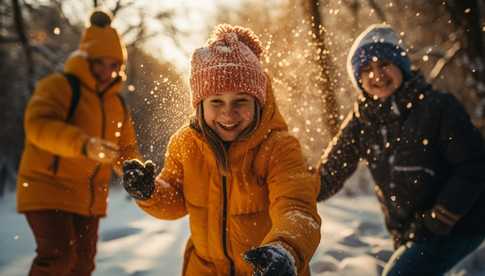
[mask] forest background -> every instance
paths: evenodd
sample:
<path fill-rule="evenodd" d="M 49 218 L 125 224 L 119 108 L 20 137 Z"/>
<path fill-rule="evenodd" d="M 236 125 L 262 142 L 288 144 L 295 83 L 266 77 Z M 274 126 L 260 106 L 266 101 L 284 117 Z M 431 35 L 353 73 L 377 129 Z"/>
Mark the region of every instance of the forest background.
<path fill-rule="evenodd" d="M 204 44 L 213 26 L 222 22 L 250 27 L 258 34 L 265 47 L 264 66 L 272 78 L 277 100 L 293 134 L 298 137 L 310 165 L 315 164 L 332 137 L 337 133 L 340 123 L 351 108 L 356 95 L 346 71 L 346 58 L 353 39 L 370 24 L 385 22 L 394 27 L 408 47 L 408 53 L 414 64 L 436 88 L 451 92 L 465 105 L 475 124 L 485 133 L 485 2 L 477 0 L 310 0 L 203 0 L 197 1 L 99 0 L 1 0 L 0 5 L 0 121 L 0 195 L 15 188 L 16 172 L 24 142 L 23 112 L 37 80 L 54 71 L 60 71 L 67 56 L 78 47 L 79 39 L 89 14 L 95 6 L 108 9 L 116 16 L 113 24 L 120 32 L 128 47 L 127 80 L 123 93 L 134 116 L 142 153 L 161 165 L 167 140 L 175 130 L 186 122 L 193 112 L 190 106 L 188 82 L 190 53 Z M 360 189 L 368 189 L 368 181 L 362 181 Z"/>

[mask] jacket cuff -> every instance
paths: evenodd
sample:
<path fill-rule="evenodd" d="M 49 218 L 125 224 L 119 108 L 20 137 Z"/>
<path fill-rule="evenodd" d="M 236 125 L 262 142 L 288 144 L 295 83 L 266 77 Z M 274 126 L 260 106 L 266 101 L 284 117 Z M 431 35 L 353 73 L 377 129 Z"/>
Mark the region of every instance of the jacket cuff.
<path fill-rule="evenodd" d="M 79 141 L 80 141 L 78 145 L 79 148 L 78 149 L 79 154 L 84 157 L 87 157 L 87 145 L 89 141 L 90 137 L 88 135 L 84 134 L 80 139 Z"/>
<path fill-rule="evenodd" d="M 453 226 L 461 219 L 461 215 L 452 212 L 447 209 L 443 206 L 439 204 L 437 204 L 432 208 L 430 216 L 434 219 L 436 219 L 445 224 L 449 226 Z"/>

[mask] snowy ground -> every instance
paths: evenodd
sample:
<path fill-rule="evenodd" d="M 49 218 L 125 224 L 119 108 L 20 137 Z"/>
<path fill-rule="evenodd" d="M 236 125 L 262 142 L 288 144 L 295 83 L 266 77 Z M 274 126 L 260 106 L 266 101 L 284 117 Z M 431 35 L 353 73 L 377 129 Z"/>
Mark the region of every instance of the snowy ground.
<path fill-rule="evenodd" d="M 127 200 L 124 191 L 114 190 L 111 192 L 109 216 L 101 221 L 100 240 L 98 247 L 96 276 L 127 275 L 139 276 L 160 275 L 180 275 L 183 248 L 188 234 L 187 218 L 171 222 L 158 220 L 144 214 L 131 202 Z M 383 265 L 391 253 L 391 244 L 383 227 L 379 208 L 373 195 L 363 195 L 356 197 L 349 197 L 340 195 L 318 206 L 320 213 L 323 218 L 322 241 L 311 263 L 313 275 L 351 275 L 374 276 L 379 275 Z M 0 218 L 2 226 L 0 228 L 0 275 L 11 276 L 26 275 L 34 252 L 34 242 L 24 217 L 15 213 L 15 194 L 9 194 L 0 201 Z M 471 256 L 455 269 L 451 275 L 485 275 L 485 265 L 483 261 L 485 256 L 485 247 Z"/>

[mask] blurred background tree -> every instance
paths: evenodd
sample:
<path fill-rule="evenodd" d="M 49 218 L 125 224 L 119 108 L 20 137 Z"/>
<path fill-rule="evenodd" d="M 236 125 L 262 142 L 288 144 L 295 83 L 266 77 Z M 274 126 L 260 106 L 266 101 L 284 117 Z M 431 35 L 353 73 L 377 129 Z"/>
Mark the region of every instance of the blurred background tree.
<path fill-rule="evenodd" d="M 436 88 L 452 92 L 466 107 L 476 125 L 485 131 L 485 4 L 478 0 L 271 0 L 266 1 L 248 0 L 235 1 L 204 0 L 208 9 L 201 9 L 200 1 L 180 1 L 181 8 L 162 4 L 170 1 L 160 1 L 158 6 L 146 1 L 120 0 L 86 0 L 82 1 L 38 0 L 12 0 L 0 2 L 0 90 L 3 94 L 0 100 L 0 119 L 4 126 L 0 132 L 0 185 L 14 182 L 16 168 L 23 142 L 22 115 L 34 82 L 50 72 L 61 70 L 64 59 L 77 47 L 86 17 L 94 6 L 105 6 L 117 16 L 114 22 L 127 42 L 129 53 L 127 68 L 128 78 L 124 93 L 134 114 L 143 153 L 160 164 L 168 137 L 191 115 L 188 88 L 189 57 L 194 48 L 203 44 L 215 24 L 224 22 L 250 27 L 258 34 L 265 47 L 264 66 L 272 78 L 276 98 L 293 134 L 298 137 L 310 165 L 317 162 L 323 150 L 337 131 L 342 120 L 349 111 L 356 94 L 346 73 L 346 60 L 349 48 L 358 34 L 371 24 L 384 22 L 393 26 L 407 45 L 414 64 Z M 173 48 L 163 49 L 153 47 L 169 40 Z M 195 24 L 188 12 L 201 14 Z"/>

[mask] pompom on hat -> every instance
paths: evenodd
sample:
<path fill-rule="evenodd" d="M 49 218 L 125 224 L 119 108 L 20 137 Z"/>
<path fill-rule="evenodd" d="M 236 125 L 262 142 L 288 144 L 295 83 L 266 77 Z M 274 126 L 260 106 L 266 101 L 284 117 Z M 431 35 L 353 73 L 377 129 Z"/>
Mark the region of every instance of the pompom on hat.
<path fill-rule="evenodd" d="M 87 54 L 88 58 L 96 59 L 97 58 L 107 57 L 114 58 L 123 62 L 126 62 L 127 55 L 127 51 L 116 30 L 112 26 L 111 28 L 112 17 L 110 13 L 102 10 L 95 10 L 90 17 L 90 25 L 84 32 L 80 44 L 79 49 Z"/>
<path fill-rule="evenodd" d="M 191 65 L 190 82 L 192 94 L 192 104 L 194 108 L 203 100 L 209 96 L 227 93 L 242 92 L 252 95 L 264 106 L 266 98 L 266 85 L 267 79 L 261 64 L 260 59 L 263 49 L 257 36 L 249 29 L 238 26 L 234 26 L 226 24 L 222 24 L 216 26 L 206 46 L 195 50 L 191 59 Z"/>

